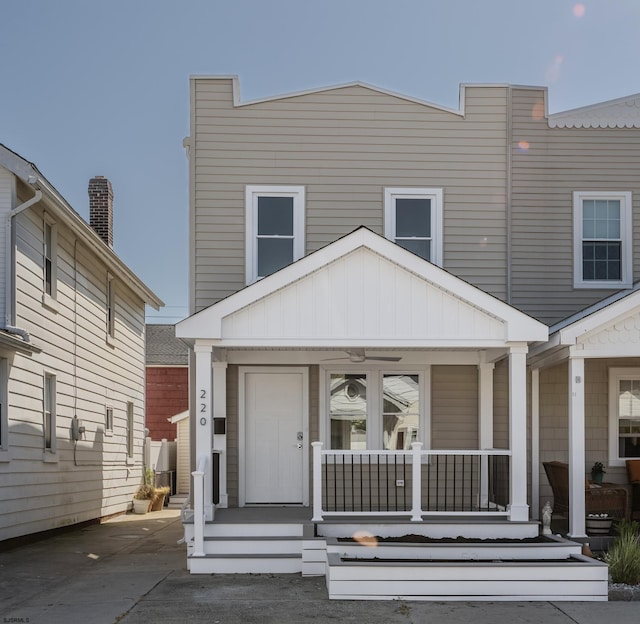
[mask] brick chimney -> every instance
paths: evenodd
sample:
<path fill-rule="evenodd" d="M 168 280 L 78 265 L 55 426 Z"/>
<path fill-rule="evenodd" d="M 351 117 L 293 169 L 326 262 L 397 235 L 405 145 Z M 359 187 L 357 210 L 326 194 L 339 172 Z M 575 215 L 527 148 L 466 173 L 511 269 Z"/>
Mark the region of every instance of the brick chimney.
<path fill-rule="evenodd" d="M 89 201 L 90 225 L 99 236 L 109 247 L 113 247 L 113 193 L 111 184 L 108 179 L 103 176 L 96 176 L 89 181 L 88 191 Z"/>

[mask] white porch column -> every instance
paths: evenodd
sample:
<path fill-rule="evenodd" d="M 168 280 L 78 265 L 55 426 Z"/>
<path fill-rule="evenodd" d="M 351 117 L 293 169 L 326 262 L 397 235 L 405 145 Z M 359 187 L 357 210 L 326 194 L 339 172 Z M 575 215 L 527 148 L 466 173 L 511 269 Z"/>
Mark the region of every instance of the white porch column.
<path fill-rule="evenodd" d="M 213 366 L 213 417 L 214 421 L 213 438 L 213 449 L 220 453 L 219 472 L 218 480 L 219 484 L 219 507 L 228 508 L 227 468 L 227 428 L 228 424 L 226 418 L 227 413 L 226 386 L 226 378 L 227 362 L 223 361 L 214 361 Z"/>
<path fill-rule="evenodd" d="M 486 352 L 481 354 L 481 360 L 478 365 L 479 399 L 479 438 L 478 442 L 480 450 L 486 450 L 494 448 L 493 396 L 493 373 L 495 364 L 486 362 Z M 488 457 L 484 456 L 481 460 L 480 493 L 480 504 L 483 509 L 487 507 L 488 503 Z"/>
<path fill-rule="evenodd" d="M 569 537 L 578 538 L 586 537 L 585 526 L 585 408 L 584 381 L 584 358 L 570 356 L 568 369 L 569 379 L 569 429 L 568 433 L 569 455 Z"/>
<path fill-rule="evenodd" d="M 539 422 L 540 418 L 539 401 L 539 369 L 531 369 L 531 461 L 532 465 L 531 469 L 532 487 L 532 519 L 538 520 L 540 517 L 540 502 L 539 498 L 540 476 L 540 450 L 539 446 L 540 437 Z"/>
<path fill-rule="evenodd" d="M 201 458 L 206 458 L 206 468 L 204 478 L 204 512 L 206 520 L 213 520 L 212 461 L 212 347 L 208 345 L 201 345 L 195 344 L 194 349 L 196 363 L 195 380 L 196 389 L 194 415 L 196 457 L 194 465 L 199 466 Z"/>
<path fill-rule="evenodd" d="M 510 346 L 509 357 L 509 428 L 511 459 L 510 492 L 511 503 L 509 508 L 511 521 L 525 521 L 529 519 L 529 507 L 527 503 L 527 443 L 526 409 L 527 405 L 526 396 L 526 361 L 527 347 L 526 343 L 518 343 Z"/>

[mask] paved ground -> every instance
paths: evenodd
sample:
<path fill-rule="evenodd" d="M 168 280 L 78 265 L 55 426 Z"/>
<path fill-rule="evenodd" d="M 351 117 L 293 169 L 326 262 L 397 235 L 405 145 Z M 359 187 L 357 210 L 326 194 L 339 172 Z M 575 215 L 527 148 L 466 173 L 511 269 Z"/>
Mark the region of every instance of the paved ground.
<path fill-rule="evenodd" d="M 640 602 L 576 603 L 487 603 L 329 601 L 322 578 L 302 578 L 297 575 L 188 575 L 185 566 L 185 547 L 176 543 L 182 533 L 177 511 L 165 510 L 141 516 L 122 516 L 100 525 L 71 530 L 58 536 L 0 553 L 0 623 L 59 624 L 143 624 L 153 623 L 262 624 L 348 622 L 372 624 L 469 624 L 524 623 L 567 624 L 638 624 L 640 620 Z"/>

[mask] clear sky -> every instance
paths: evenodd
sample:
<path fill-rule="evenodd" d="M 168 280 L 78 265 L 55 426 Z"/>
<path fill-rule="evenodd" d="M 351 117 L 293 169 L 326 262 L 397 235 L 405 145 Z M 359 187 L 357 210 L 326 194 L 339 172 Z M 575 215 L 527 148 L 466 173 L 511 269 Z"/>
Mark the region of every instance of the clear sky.
<path fill-rule="evenodd" d="M 116 252 L 168 305 L 158 313 L 149 310 L 148 322 L 175 322 L 188 315 L 188 205 L 187 162 L 181 140 L 189 134 L 189 75 L 238 74 L 243 101 L 352 81 L 361 81 L 457 110 L 459 83 L 505 83 L 549 86 L 549 112 L 558 112 L 640 92 L 640 0 L 287 0 L 0 0 L 0 142 L 35 164 L 80 215 L 88 220 L 87 184 L 91 176 L 106 175 L 114 187 L 114 247 Z"/>

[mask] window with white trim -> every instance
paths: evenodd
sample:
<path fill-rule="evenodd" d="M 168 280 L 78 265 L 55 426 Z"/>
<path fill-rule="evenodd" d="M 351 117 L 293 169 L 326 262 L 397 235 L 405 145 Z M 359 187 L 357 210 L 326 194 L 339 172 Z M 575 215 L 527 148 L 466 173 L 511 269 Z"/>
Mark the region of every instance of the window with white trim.
<path fill-rule="evenodd" d="M 299 259 L 304 255 L 304 228 L 305 188 L 300 186 L 246 186 L 246 282 L 249 284 L 269 275 Z"/>
<path fill-rule="evenodd" d="M 127 405 L 126 436 L 126 440 L 127 458 L 132 460 L 134 456 L 134 406 L 132 402 L 128 402 Z"/>
<path fill-rule="evenodd" d="M 49 216 L 45 213 L 43 223 L 43 290 L 45 297 L 49 297 L 56 300 L 57 294 L 57 230 L 55 222 L 51 220 Z"/>
<path fill-rule="evenodd" d="M 609 373 L 610 462 L 613 465 L 622 465 L 627 458 L 640 458 L 640 368 L 630 368 L 610 368 Z"/>
<path fill-rule="evenodd" d="M 632 209 L 630 192 L 574 192 L 573 197 L 574 225 L 574 288 L 617 288 L 630 287 L 632 283 Z"/>
<path fill-rule="evenodd" d="M 115 305 L 114 282 L 113 276 L 107 273 L 106 290 L 106 332 L 108 338 L 113 338 L 115 334 Z"/>
<path fill-rule="evenodd" d="M 52 453 L 56 453 L 56 379 L 55 375 L 48 373 L 44 373 L 43 398 L 43 446 L 45 451 Z"/>
<path fill-rule="evenodd" d="M 113 417 L 114 411 L 112 406 L 107 406 L 105 412 L 105 431 L 108 433 L 113 433 L 114 419 Z"/>
<path fill-rule="evenodd" d="M 9 443 L 8 418 L 7 396 L 8 372 L 8 363 L 7 358 L 0 357 L 0 451 L 8 451 Z"/>
<path fill-rule="evenodd" d="M 365 370 L 354 371 L 327 371 L 328 400 L 328 430 L 326 436 L 328 447 L 335 450 L 360 450 L 371 449 L 394 450 L 409 450 L 413 441 L 428 442 L 425 425 L 426 415 L 424 396 L 425 371 L 384 371 L 380 369 Z"/>
<path fill-rule="evenodd" d="M 437 265 L 442 266 L 443 258 L 443 215 L 443 191 L 439 188 L 384 188 L 385 237 L 417 255 Z"/>

